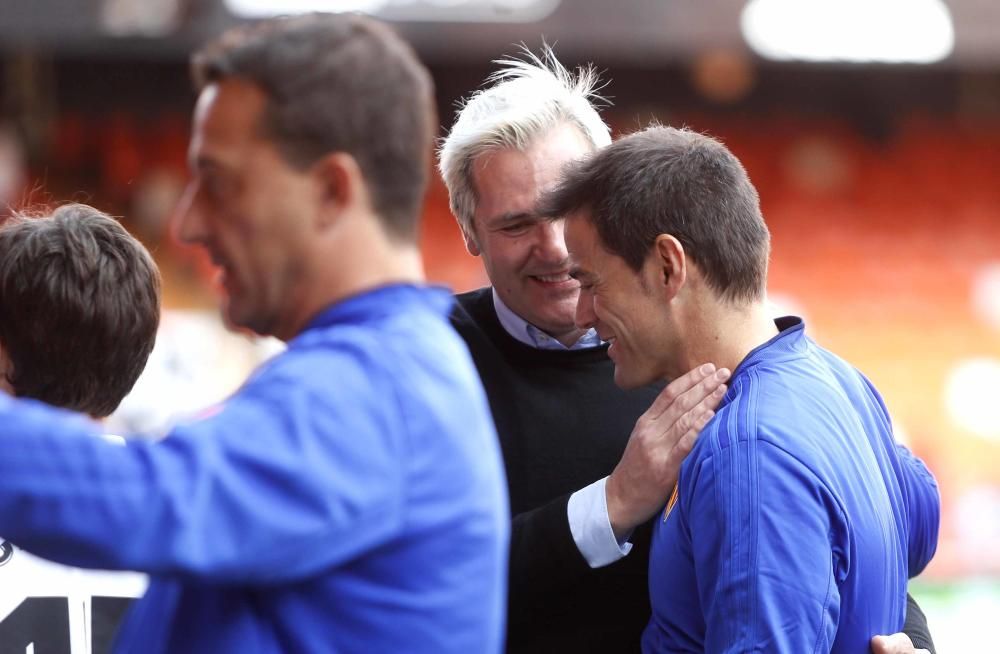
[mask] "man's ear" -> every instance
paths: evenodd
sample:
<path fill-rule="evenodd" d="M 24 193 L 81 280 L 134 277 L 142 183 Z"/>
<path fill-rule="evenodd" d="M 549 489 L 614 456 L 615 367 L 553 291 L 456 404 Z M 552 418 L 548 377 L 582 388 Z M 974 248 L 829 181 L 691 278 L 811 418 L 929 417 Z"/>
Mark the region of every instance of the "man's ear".
<path fill-rule="evenodd" d="M 354 207 L 368 202 L 368 195 L 362 172 L 354 156 L 344 152 L 333 152 L 319 159 L 312 167 L 312 172 L 317 184 L 317 189 L 320 206 L 319 216 L 323 227 L 334 223 L 340 215 Z"/>
<path fill-rule="evenodd" d="M 471 226 L 467 228 L 463 225 L 461 229 L 466 248 L 470 255 L 475 256 L 480 256 L 481 250 L 476 240 L 474 232 L 474 227 Z"/>
<path fill-rule="evenodd" d="M 657 276 L 657 285 L 665 294 L 668 301 L 672 299 L 680 292 L 687 280 L 686 255 L 682 244 L 674 236 L 667 234 L 660 234 L 656 239 L 653 252 L 655 268 Z"/>
<path fill-rule="evenodd" d="M 13 395 L 15 391 L 9 381 L 9 374 L 13 372 L 13 368 L 12 363 L 2 343 L 0 343 L 0 392 L 4 392 Z"/>

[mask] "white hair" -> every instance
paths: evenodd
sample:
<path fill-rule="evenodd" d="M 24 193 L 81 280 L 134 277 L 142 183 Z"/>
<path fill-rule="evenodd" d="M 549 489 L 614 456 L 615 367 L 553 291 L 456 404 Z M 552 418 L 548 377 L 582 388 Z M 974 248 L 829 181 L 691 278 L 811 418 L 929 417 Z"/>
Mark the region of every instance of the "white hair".
<path fill-rule="evenodd" d="M 575 73 L 568 70 L 557 60 L 551 48 L 543 44 L 540 56 L 523 47 L 522 58 L 508 57 L 494 61 L 502 67 L 487 78 L 486 83 L 493 85 L 474 93 L 461 104 L 451 131 L 442 141 L 438 154 L 438 166 L 449 193 L 451 209 L 464 233 L 471 236 L 473 216 L 476 208 L 476 195 L 472 180 L 472 164 L 477 157 L 494 148 L 511 148 L 524 151 L 541 135 L 561 124 L 575 125 L 596 149 L 611 143 L 610 130 L 598 113 L 597 105 L 609 103 L 599 92 L 604 87 L 597 72 L 592 65 L 578 67 Z"/>

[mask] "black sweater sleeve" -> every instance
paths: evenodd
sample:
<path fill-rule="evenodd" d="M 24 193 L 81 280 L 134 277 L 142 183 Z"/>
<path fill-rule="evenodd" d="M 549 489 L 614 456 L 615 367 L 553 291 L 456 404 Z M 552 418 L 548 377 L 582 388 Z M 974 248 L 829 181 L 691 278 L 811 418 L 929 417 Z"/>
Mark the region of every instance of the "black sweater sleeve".
<path fill-rule="evenodd" d="M 577 491 L 610 473 L 620 458 L 637 417 L 648 407 L 660 390 L 653 387 L 626 392 L 613 385 L 613 365 L 603 348 L 570 351 L 540 350 L 517 341 L 506 332 L 497 319 L 490 289 L 460 295 L 451 320 L 465 341 L 486 390 L 504 458 L 512 515 L 509 586 L 508 653 L 599 651 L 621 653 L 638 651 L 640 636 L 649 616 L 647 569 L 650 529 L 639 529 L 632 539 L 633 548 L 627 557 L 602 568 L 591 569 L 573 540 L 567 513 L 568 499 Z"/>
<path fill-rule="evenodd" d="M 633 536 L 633 549 L 628 556 L 608 566 L 592 569 L 579 551 L 570 531 L 567 514 L 569 493 L 535 509 L 516 514 L 513 519 L 510 558 L 508 633 L 508 653 L 572 651 L 614 652 L 624 654 L 639 651 L 639 638 L 650 617 L 646 579 L 650 526 L 642 525 Z"/>
<path fill-rule="evenodd" d="M 538 606 L 556 601 L 575 580 L 592 571 L 575 544 L 568 522 L 567 507 L 570 495 L 567 494 L 537 508 L 514 515 L 512 523 L 510 557 L 510 597 L 516 601 L 511 602 L 509 618 L 512 624 L 520 624 L 531 620 Z"/>
<path fill-rule="evenodd" d="M 936 654 L 936 652 L 927 621 L 926 616 L 911 595 L 907 592 L 907 608 L 905 622 L 903 631 L 911 640 L 917 649 L 926 649 L 932 654 Z"/>

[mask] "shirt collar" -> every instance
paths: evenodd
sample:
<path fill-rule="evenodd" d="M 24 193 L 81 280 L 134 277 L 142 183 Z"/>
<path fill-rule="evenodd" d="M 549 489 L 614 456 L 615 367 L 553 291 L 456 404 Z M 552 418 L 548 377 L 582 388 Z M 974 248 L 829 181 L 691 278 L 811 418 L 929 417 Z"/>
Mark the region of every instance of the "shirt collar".
<path fill-rule="evenodd" d="M 353 295 L 341 299 L 327 307 L 306 324 L 298 336 L 315 329 L 328 327 L 340 323 L 351 323 L 364 321 L 378 315 L 397 313 L 422 305 L 446 317 L 454 302 L 452 292 L 445 287 L 411 283 L 391 283 L 385 285 L 363 290 Z"/>
<path fill-rule="evenodd" d="M 567 347 L 559 341 L 535 326 L 530 324 L 511 310 L 501 299 L 495 288 L 491 288 L 495 310 L 500 324 L 512 337 L 520 342 L 536 349 L 557 350 L 576 350 L 600 347 L 603 343 L 593 328 L 588 330 L 571 346 Z"/>
<path fill-rule="evenodd" d="M 774 361 L 789 357 L 800 356 L 808 347 L 808 339 L 805 333 L 805 326 L 802 318 L 795 316 L 785 316 L 773 320 L 779 332 L 769 340 L 750 351 L 733 372 L 732 377 L 734 378 L 745 370 L 764 360 Z"/>

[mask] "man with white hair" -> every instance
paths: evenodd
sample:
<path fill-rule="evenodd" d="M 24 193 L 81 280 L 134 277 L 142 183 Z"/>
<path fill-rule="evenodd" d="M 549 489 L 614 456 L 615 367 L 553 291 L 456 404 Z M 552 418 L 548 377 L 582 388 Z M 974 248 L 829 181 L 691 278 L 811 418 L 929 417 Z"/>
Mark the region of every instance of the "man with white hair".
<path fill-rule="evenodd" d="M 580 285 L 571 279 L 562 221 L 548 221 L 536 214 L 536 200 L 557 182 L 564 165 L 611 143 L 610 131 L 598 113 L 600 80 L 591 66 L 570 73 L 546 47 L 540 56 L 499 60 L 501 68 L 486 81 L 492 85 L 468 98 L 440 150 L 439 166 L 469 252 L 482 258 L 492 286 L 460 295 L 452 321 L 469 346 L 488 395 L 503 450 L 513 514 L 507 651 L 638 651 L 640 635 L 649 617 L 647 574 L 650 517 L 660 509 L 676 482 L 678 466 L 724 391 L 728 372 L 707 364 L 679 377 L 661 394 L 659 384 L 623 392 L 613 382 L 614 366 L 595 330 L 578 328 L 575 317 Z M 910 635 L 927 633 L 920 611 L 910 612 L 921 619 Z"/>
<path fill-rule="evenodd" d="M 650 531 L 642 526 L 660 506 L 674 483 L 679 462 L 722 394 L 726 372 L 707 365 L 675 381 L 636 427 L 636 420 L 658 397 L 660 385 L 624 392 L 613 386 L 613 367 L 596 332 L 577 328 L 573 319 L 580 286 L 571 278 L 561 222 L 546 221 L 534 212 L 538 195 L 556 183 L 563 165 L 610 143 L 610 131 L 595 109 L 599 76 L 589 67 L 570 74 L 546 48 L 541 58 L 500 61 L 503 68 L 489 79 L 496 84 L 474 95 L 465 105 L 440 151 L 440 167 L 469 252 L 482 258 L 493 287 L 460 295 L 453 322 L 468 344 L 486 388 L 501 442 L 509 484 L 513 521 L 508 629 L 508 651 L 622 651 L 635 646 L 650 612 L 645 581 Z M 625 450 L 633 426 L 637 435 Z"/>

